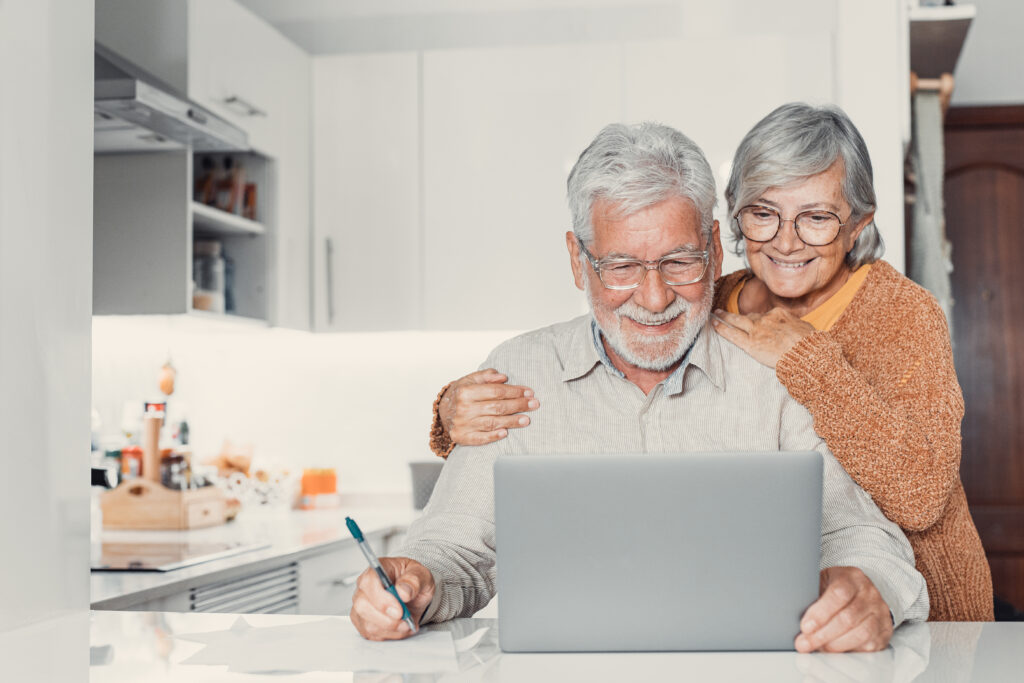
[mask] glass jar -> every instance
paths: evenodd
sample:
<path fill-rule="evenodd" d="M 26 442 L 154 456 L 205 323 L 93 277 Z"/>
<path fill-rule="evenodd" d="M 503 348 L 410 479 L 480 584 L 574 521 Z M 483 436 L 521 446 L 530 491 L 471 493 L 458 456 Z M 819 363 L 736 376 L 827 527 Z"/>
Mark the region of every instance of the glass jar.
<path fill-rule="evenodd" d="M 222 245 L 219 241 L 207 240 L 196 240 L 194 244 L 193 269 L 193 309 L 221 313 L 225 313 L 225 260 L 222 254 Z"/>

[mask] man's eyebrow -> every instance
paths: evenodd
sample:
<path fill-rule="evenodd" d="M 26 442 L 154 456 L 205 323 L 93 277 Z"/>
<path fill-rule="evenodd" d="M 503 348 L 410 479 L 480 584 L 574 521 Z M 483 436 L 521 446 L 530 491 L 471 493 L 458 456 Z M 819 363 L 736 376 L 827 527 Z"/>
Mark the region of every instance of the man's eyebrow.
<path fill-rule="evenodd" d="M 699 245 L 692 243 L 687 243 L 677 246 L 664 253 L 660 258 L 682 252 L 699 252 L 704 250 Z M 627 260 L 640 261 L 643 260 L 634 255 L 620 252 L 610 252 L 601 259 L 608 259 Z"/>

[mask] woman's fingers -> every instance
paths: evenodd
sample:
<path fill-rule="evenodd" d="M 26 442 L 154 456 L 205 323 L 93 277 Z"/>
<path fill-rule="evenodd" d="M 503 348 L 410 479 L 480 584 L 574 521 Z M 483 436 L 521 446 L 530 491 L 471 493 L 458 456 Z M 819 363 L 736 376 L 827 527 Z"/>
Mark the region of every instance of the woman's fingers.
<path fill-rule="evenodd" d="M 712 319 L 717 319 L 729 326 L 743 331 L 748 333 L 753 327 L 756 320 L 752 315 L 750 316 L 732 313 L 717 308 L 713 313 Z"/>

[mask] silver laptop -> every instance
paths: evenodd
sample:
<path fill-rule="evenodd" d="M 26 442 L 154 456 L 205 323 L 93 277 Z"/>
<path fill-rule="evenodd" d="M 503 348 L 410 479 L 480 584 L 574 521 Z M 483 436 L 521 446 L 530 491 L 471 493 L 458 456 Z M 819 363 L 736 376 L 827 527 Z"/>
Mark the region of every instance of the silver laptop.
<path fill-rule="evenodd" d="M 522 455 L 501 457 L 494 466 L 500 647 L 506 652 L 792 650 L 802 613 L 818 596 L 823 459 L 817 452 L 719 453 L 598 455 Z"/>

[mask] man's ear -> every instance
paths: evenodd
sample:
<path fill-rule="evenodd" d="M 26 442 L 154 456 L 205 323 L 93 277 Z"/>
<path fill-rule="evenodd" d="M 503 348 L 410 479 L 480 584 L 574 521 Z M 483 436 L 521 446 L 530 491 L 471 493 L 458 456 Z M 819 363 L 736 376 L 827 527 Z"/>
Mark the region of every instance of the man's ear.
<path fill-rule="evenodd" d="M 719 221 L 714 219 L 711 238 L 708 248 L 710 252 L 709 254 L 710 264 L 713 268 L 714 280 L 718 280 L 721 276 L 722 272 L 723 254 L 723 248 L 721 242 Z"/>
<path fill-rule="evenodd" d="M 574 231 L 568 231 L 565 236 L 566 244 L 570 259 L 574 280 L 576 287 L 582 291 L 585 287 L 583 278 L 584 274 L 581 267 L 579 246 Z"/>

